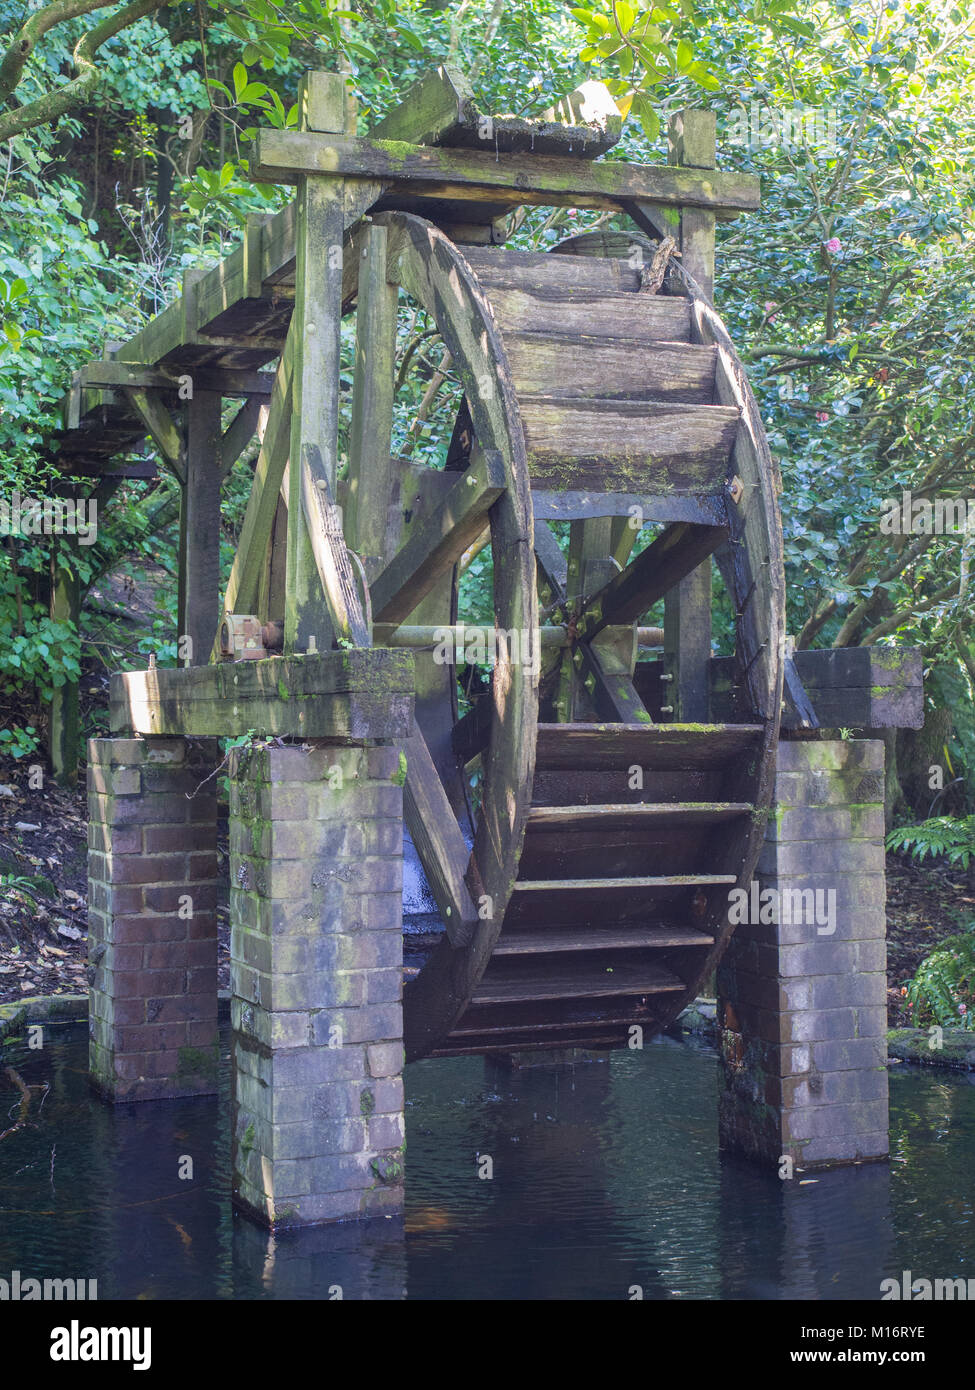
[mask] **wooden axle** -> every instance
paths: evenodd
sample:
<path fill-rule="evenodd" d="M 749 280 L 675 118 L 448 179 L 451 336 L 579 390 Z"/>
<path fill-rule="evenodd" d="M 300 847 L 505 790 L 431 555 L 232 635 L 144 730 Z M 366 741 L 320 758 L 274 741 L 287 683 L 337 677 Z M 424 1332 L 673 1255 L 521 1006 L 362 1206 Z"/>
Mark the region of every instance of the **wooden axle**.
<path fill-rule="evenodd" d="M 401 625 L 377 624 L 374 628 L 374 642 L 377 647 L 393 647 L 416 648 L 433 647 L 448 641 L 458 650 L 478 644 L 494 649 L 499 630 L 492 626 L 479 626 L 471 624 L 435 625 Z M 571 641 L 566 625 L 547 625 L 538 628 L 541 650 L 560 649 L 569 646 Z M 664 640 L 663 628 L 650 626 L 637 628 L 638 645 L 645 648 L 662 647 Z"/>

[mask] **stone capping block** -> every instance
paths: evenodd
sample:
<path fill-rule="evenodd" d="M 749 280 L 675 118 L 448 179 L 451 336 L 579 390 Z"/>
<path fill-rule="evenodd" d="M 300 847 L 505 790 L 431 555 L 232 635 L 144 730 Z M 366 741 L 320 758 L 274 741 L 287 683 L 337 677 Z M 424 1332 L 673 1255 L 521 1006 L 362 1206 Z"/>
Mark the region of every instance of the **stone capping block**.
<path fill-rule="evenodd" d="M 413 730 L 414 656 L 408 649 L 356 648 L 250 661 L 225 662 L 197 667 L 157 669 L 114 674 L 110 683 L 110 720 L 113 731 L 159 736 L 240 736 L 252 731 L 259 735 L 334 740 L 356 746 L 368 741 L 395 742 L 409 737 Z"/>

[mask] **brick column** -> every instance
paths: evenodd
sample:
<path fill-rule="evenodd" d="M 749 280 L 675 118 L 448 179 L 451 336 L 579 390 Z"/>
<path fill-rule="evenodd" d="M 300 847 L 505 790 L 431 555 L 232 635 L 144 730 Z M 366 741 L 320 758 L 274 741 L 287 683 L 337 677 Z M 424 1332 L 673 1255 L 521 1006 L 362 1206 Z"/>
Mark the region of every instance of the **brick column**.
<path fill-rule="evenodd" d="M 804 1168 L 882 1158 L 888 1155 L 888 1099 L 886 1061 L 886 983 L 883 743 L 875 740 L 781 742 L 778 751 L 775 803 L 750 900 L 747 920 L 738 926 L 718 971 L 719 1019 L 722 1029 L 724 1087 L 719 1110 L 721 1145 L 776 1165 L 782 1155 Z M 770 889 L 776 894 L 779 920 L 769 922 L 773 900 L 760 896 Z"/>
<path fill-rule="evenodd" d="M 212 1093 L 217 1090 L 217 1008 L 216 849 L 217 807 L 215 782 L 210 777 L 220 757 L 216 740 L 116 738 L 88 741 L 90 1072 L 93 1086 L 111 1100 L 146 1100 Z"/>
<path fill-rule="evenodd" d="M 234 751 L 231 761 L 231 960 L 233 1043 L 232 1156 L 234 1203 L 275 1228 L 400 1211 L 403 1197 L 402 985 L 402 773 L 398 751 L 387 747 L 339 747 L 321 744 Z"/>

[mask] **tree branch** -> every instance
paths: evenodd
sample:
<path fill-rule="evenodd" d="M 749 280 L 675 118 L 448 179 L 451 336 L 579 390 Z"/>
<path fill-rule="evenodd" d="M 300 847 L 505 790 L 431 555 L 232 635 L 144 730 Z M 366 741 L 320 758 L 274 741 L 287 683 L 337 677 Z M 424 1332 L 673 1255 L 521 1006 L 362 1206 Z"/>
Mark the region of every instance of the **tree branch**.
<path fill-rule="evenodd" d="M 171 0 L 132 0 L 126 5 L 97 25 L 76 44 L 73 55 L 78 76 L 63 86 L 0 117 L 0 141 L 7 140 L 37 126 L 53 122 L 87 97 L 98 81 L 100 73 L 94 61 L 97 50 L 108 40 L 146 15 L 169 4 Z M 73 16 L 103 6 L 93 4 L 84 4 L 82 0 L 61 0 Z"/>

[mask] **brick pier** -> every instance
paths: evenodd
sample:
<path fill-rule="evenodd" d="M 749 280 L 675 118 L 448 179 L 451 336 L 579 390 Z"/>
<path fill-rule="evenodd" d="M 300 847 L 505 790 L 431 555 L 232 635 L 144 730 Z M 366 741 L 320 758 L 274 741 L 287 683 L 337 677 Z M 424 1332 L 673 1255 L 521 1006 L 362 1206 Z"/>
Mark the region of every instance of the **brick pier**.
<path fill-rule="evenodd" d="M 217 1092 L 217 1000 L 216 855 L 217 804 L 212 774 L 219 756 L 216 740 L 114 738 L 89 741 L 89 891 L 90 1073 L 93 1086 L 111 1100 L 150 1100 Z"/>
<path fill-rule="evenodd" d="M 884 744 L 878 740 L 781 742 L 778 751 L 775 803 L 758 869 L 756 894 L 775 889 L 784 921 L 749 920 L 738 925 L 718 972 L 719 1019 L 722 1029 L 724 1088 L 719 1105 L 721 1145 L 776 1166 L 784 1155 L 803 1168 L 883 1158 L 888 1154 L 884 820 Z"/>
<path fill-rule="evenodd" d="M 403 1202 L 402 979 L 402 770 L 398 750 L 388 747 L 342 747 L 319 744 L 234 751 L 231 763 L 231 866 L 233 1081 L 233 1182 L 235 1203 L 265 1224 L 282 1227 L 400 1211 Z"/>

